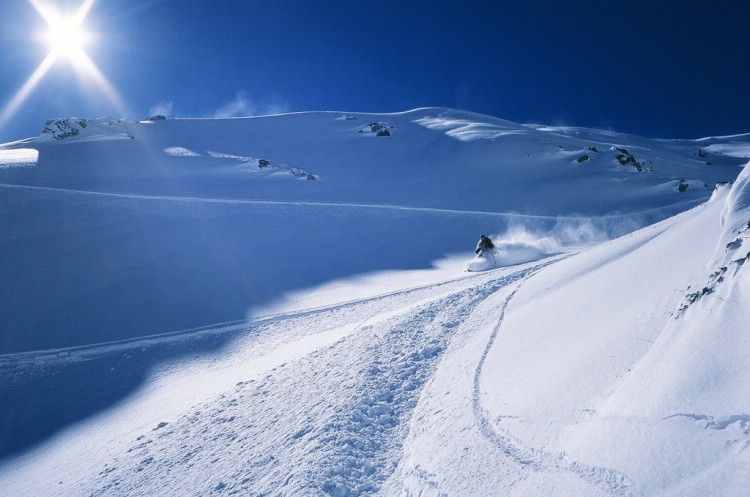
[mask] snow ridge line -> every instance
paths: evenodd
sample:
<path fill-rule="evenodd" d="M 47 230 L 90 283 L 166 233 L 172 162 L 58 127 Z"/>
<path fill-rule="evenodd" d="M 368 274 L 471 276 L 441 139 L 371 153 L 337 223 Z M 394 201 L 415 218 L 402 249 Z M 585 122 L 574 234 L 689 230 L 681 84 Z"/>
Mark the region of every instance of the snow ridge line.
<path fill-rule="evenodd" d="M 390 298 L 459 284 L 465 280 L 487 277 L 485 273 L 474 273 L 435 283 L 428 284 L 326 305 L 258 316 L 251 320 L 238 320 L 212 324 L 186 329 L 109 341 L 58 348 L 28 351 L 0 355 L 0 371 L 4 368 L 14 368 L 27 363 L 42 361 L 46 364 L 83 359 L 161 344 L 184 341 L 196 337 L 217 336 L 230 333 L 235 334 L 249 333 L 261 326 L 268 324 L 291 319 L 296 319 L 352 307 L 368 302 L 386 301 Z"/>
<path fill-rule="evenodd" d="M 172 495 L 181 495 L 182 490 L 192 486 L 192 491 L 212 493 L 211 489 L 250 495 L 331 495 L 350 496 L 381 495 L 381 486 L 391 475 L 408 429 L 409 421 L 424 385 L 428 382 L 461 322 L 486 298 L 527 274 L 528 268 L 508 274 L 489 273 L 475 284 L 449 287 L 430 285 L 441 293 L 422 297 L 417 292 L 389 295 L 363 302 L 379 309 L 374 314 L 368 310 L 351 333 L 333 343 L 314 350 L 251 381 L 241 381 L 214 400 L 205 401 L 159 429 L 145 430 L 127 451 L 107 463 L 90 490 L 90 495 L 109 495 L 117 487 L 122 495 L 145 495 L 156 485 L 174 488 Z M 190 479 L 198 472 L 187 468 L 208 468 L 225 453 L 235 462 L 216 469 L 209 482 Z M 308 379 L 302 391 L 288 395 L 288 385 L 299 385 L 301 377 Z M 268 398 L 277 398 L 283 405 L 275 410 L 268 407 Z M 132 471 L 140 472 L 139 481 L 128 482 L 126 474 Z M 387 319 L 371 319 L 384 313 L 391 314 Z"/>
<path fill-rule="evenodd" d="M 367 302 L 371 302 L 385 299 L 392 297 L 429 289 L 435 289 L 457 283 L 470 278 L 477 278 L 484 275 L 481 273 L 469 273 L 458 277 L 447 280 L 416 286 L 379 294 L 366 296 L 350 300 L 341 301 L 331 304 L 308 308 L 297 309 L 264 315 L 257 316 L 252 324 L 259 323 L 273 322 L 292 318 L 303 317 L 329 311 L 343 308 Z"/>
<path fill-rule="evenodd" d="M 175 331 L 127 338 L 104 342 L 100 342 L 66 347 L 18 352 L 0 355 L 0 369 L 7 364 L 15 365 L 42 360 L 46 363 L 51 363 L 55 360 L 64 361 L 76 356 L 80 358 L 93 355 L 97 356 L 105 354 L 124 351 L 170 342 L 178 342 L 193 337 L 201 337 L 213 334 L 217 335 L 235 331 L 241 331 L 251 327 L 246 320 L 231 321 Z"/>
<path fill-rule="evenodd" d="M 500 314 L 483 353 L 478 363 L 473 382 L 472 405 L 473 412 L 481 433 L 511 459 L 524 469 L 536 472 L 570 472 L 593 485 L 601 488 L 611 495 L 618 497 L 632 497 L 632 483 L 623 473 L 611 468 L 587 466 L 576 461 L 565 461 L 565 454 L 554 454 L 527 446 L 507 433 L 493 426 L 489 418 L 489 413 L 481 406 L 480 380 L 485 362 L 501 329 L 507 308 L 509 304 L 528 278 L 534 275 L 549 263 L 532 268 L 505 299 L 501 307 Z"/>
<path fill-rule="evenodd" d="M 290 319 L 300 318 L 350 307 L 367 302 L 375 302 L 397 296 L 450 285 L 472 278 L 484 276 L 478 273 L 448 280 L 361 298 L 328 305 L 259 316 L 251 320 L 236 320 L 180 330 L 128 338 L 118 340 L 65 347 L 21 352 L 0 355 L 0 369 L 4 366 L 11 365 L 15 366 L 26 362 L 44 360 L 47 364 L 56 360 L 63 361 L 77 357 L 119 352 L 152 345 L 159 343 L 178 342 L 197 336 L 218 335 L 248 332 L 262 325 Z"/>

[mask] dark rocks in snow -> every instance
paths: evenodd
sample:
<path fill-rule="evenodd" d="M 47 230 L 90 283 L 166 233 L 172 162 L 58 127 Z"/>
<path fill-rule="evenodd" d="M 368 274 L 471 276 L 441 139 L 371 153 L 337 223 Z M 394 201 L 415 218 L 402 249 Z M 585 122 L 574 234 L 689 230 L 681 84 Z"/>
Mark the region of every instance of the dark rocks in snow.
<path fill-rule="evenodd" d="M 725 265 L 720 268 L 709 276 L 709 283 L 700 290 L 687 294 L 685 298 L 685 303 L 678 309 L 676 317 L 680 317 L 690 306 L 703 298 L 703 297 L 714 293 L 719 284 L 721 284 L 724 280 L 724 275 L 728 269 Z"/>
<path fill-rule="evenodd" d="M 135 137 L 128 132 L 128 124 L 133 122 L 126 119 L 117 119 L 109 117 L 102 117 L 95 119 L 87 119 L 71 117 L 69 118 L 62 118 L 48 119 L 45 123 L 42 133 L 37 137 L 42 141 L 47 141 L 51 139 L 57 141 L 78 136 L 84 129 L 88 128 L 87 134 L 87 138 L 96 137 L 100 138 L 103 137 L 114 139 L 134 139 Z"/>
<path fill-rule="evenodd" d="M 311 180 L 317 180 L 318 176 L 311 174 L 305 170 L 300 168 L 298 168 L 294 167 L 290 169 L 291 174 L 297 177 L 306 178 L 304 179 Z"/>
<path fill-rule="evenodd" d="M 583 164 L 583 163 L 588 161 L 593 160 L 593 156 L 587 153 L 584 153 L 575 160 L 579 164 Z M 588 152 L 599 153 L 599 150 L 594 146 L 590 146 L 586 147 L 585 152 Z M 560 148 L 561 150 L 565 150 L 564 149 L 561 145 Z"/>
<path fill-rule="evenodd" d="M 46 120 L 42 134 L 50 134 L 56 140 L 60 140 L 78 135 L 82 129 L 87 127 L 88 123 L 87 119 L 71 118 L 58 118 Z"/>
<path fill-rule="evenodd" d="M 616 160 L 623 166 L 631 166 L 635 167 L 638 172 L 643 172 L 644 168 L 642 164 L 636 160 L 634 156 L 628 152 L 628 150 L 624 148 L 616 148 L 621 153 L 616 156 Z"/>
<path fill-rule="evenodd" d="M 261 159 L 256 159 L 257 163 L 257 168 L 261 170 L 270 169 L 276 169 L 279 171 L 289 171 L 293 176 L 310 180 L 318 180 L 320 176 L 312 174 L 303 168 L 296 167 L 283 163 L 274 162 L 267 159 Z"/>
<path fill-rule="evenodd" d="M 144 120 L 147 121 L 155 122 L 158 121 L 167 120 L 167 118 L 165 116 L 161 115 L 154 115 L 156 116 L 152 116 Z"/>
<path fill-rule="evenodd" d="M 726 274 L 729 268 L 734 268 L 735 272 L 747 262 L 750 258 L 750 252 L 747 252 L 743 255 L 738 253 L 739 258 L 733 259 L 726 265 L 720 267 L 708 276 L 708 284 L 699 291 L 693 292 L 686 295 L 685 302 L 678 310 L 677 317 L 684 313 L 690 306 L 705 296 L 714 293 L 717 287 L 724 282 Z M 728 259 L 736 256 L 728 253 L 740 250 L 743 245 L 743 240 L 747 238 L 743 234 L 750 229 L 750 221 L 748 221 L 747 227 L 742 229 L 738 232 L 736 237 L 725 245 L 725 250 Z"/>
<path fill-rule="evenodd" d="M 379 137 L 392 136 L 391 130 L 394 127 L 384 122 L 373 122 L 369 124 L 364 128 L 359 131 L 361 133 L 372 133 Z"/>

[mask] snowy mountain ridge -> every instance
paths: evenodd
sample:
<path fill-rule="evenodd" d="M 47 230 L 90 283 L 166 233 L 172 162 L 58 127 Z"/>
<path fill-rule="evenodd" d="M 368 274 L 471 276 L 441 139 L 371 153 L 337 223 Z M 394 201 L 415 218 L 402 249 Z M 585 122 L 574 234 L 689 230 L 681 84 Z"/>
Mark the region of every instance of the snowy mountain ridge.
<path fill-rule="evenodd" d="M 127 131 L 129 125 L 128 121 L 110 118 L 100 118 L 93 120 L 78 118 L 64 118 L 60 119 L 50 119 L 46 121 L 42 133 L 31 142 L 34 143 L 41 143 L 52 140 L 59 141 L 74 138 L 78 141 L 92 140 L 97 139 L 113 139 L 134 138 Z"/>
<path fill-rule="evenodd" d="M 41 136 L 0 146 L 0 259 L 2 330 L 0 348 L 0 486 L 6 495 L 504 495 L 669 496 L 742 495 L 750 482 L 749 277 L 745 268 L 750 252 L 750 135 L 684 140 L 656 140 L 585 128 L 520 124 L 453 109 L 426 108 L 395 114 L 316 112 L 241 119 L 53 120 Z M 480 233 L 492 236 L 497 249 L 479 260 L 472 250 Z"/>

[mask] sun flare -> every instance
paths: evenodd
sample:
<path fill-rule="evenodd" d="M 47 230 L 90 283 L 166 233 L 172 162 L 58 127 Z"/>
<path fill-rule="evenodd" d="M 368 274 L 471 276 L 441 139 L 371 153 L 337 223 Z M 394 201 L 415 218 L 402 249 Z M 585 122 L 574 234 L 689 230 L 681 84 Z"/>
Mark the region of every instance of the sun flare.
<path fill-rule="evenodd" d="M 47 23 L 47 30 L 39 35 L 40 39 L 49 46 L 51 55 L 54 60 L 60 59 L 67 60 L 77 66 L 83 65 L 88 57 L 85 52 L 86 47 L 92 39 L 92 35 L 87 31 L 83 23 L 93 4 L 93 0 L 84 0 L 78 10 L 73 13 L 69 13 L 56 9 L 54 5 L 47 3 L 43 3 L 39 0 L 29 0 L 32 5 Z"/>
<path fill-rule="evenodd" d="M 46 22 L 48 28 L 42 33 L 37 33 L 37 40 L 48 45 L 49 51 L 47 55 L 24 84 L 0 112 L 0 126 L 5 125 L 25 102 L 34 89 L 54 65 L 60 60 L 72 65 L 79 74 L 83 75 L 85 80 L 94 84 L 108 99 L 114 109 L 123 114 L 127 114 L 127 107 L 117 92 L 87 54 L 85 50 L 95 37 L 85 29 L 84 22 L 95 0 L 83 0 L 79 8 L 72 14 L 58 10 L 53 3 L 43 0 L 28 0 L 29 3 Z"/>
<path fill-rule="evenodd" d="M 75 18 L 53 17 L 48 19 L 49 25 L 49 30 L 41 36 L 49 46 L 53 54 L 57 57 L 69 60 L 75 64 L 81 64 L 85 59 L 86 55 L 84 50 L 86 46 L 91 40 L 91 34 L 87 32 L 80 22 Z"/>

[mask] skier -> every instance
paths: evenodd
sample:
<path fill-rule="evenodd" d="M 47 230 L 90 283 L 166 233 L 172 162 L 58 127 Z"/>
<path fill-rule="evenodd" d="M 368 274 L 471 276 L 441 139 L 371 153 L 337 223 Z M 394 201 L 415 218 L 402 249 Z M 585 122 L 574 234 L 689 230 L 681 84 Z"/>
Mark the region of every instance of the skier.
<path fill-rule="evenodd" d="M 490 251 L 494 249 L 494 245 L 491 239 L 485 235 L 481 235 L 475 251 L 479 258 L 483 256 L 485 251 Z"/>

